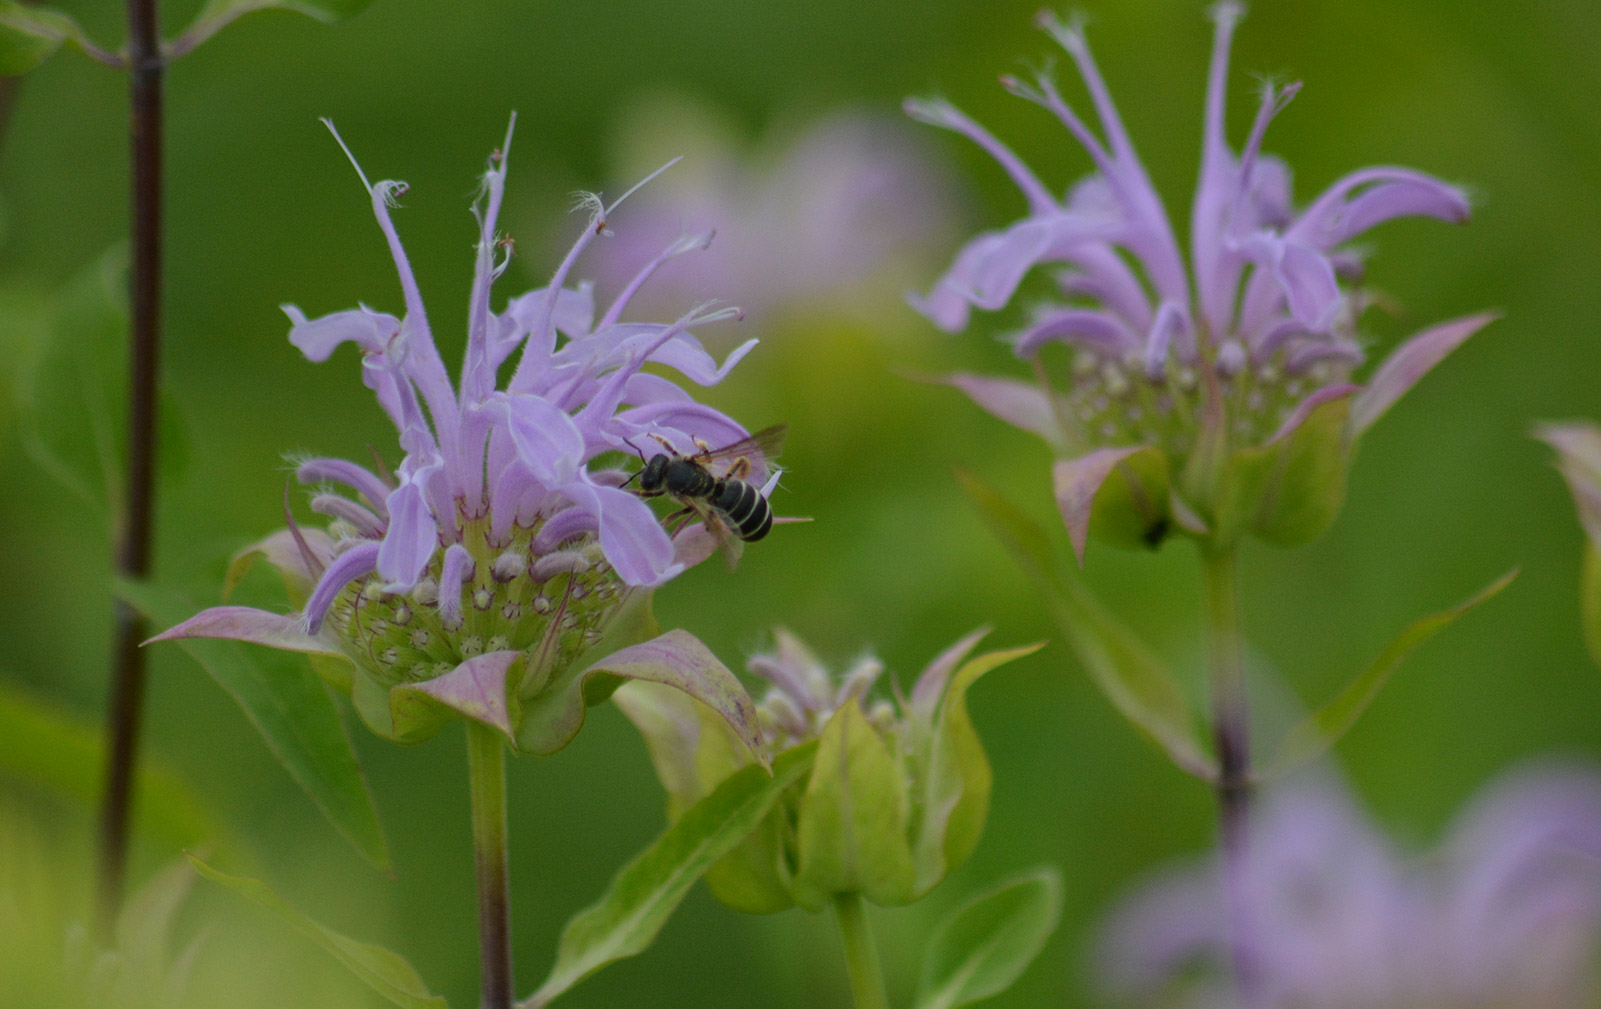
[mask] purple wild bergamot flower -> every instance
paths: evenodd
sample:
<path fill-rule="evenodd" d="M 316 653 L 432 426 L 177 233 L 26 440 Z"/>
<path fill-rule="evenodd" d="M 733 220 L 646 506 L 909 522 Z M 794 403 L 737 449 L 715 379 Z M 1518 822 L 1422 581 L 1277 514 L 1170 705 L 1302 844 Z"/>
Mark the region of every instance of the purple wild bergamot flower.
<path fill-rule="evenodd" d="M 1601 776 L 1590 767 L 1536 764 L 1509 773 L 1484 789 L 1461 814 L 1438 851 L 1422 859 L 1398 853 L 1335 779 L 1269 794 L 1250 828 L 1246 883 L 1257 982 L 1255 1004 L 1263 1009 L 1349 1009 L 1427 1006 L 1443 1009 L 1565 1009 L 1597 1003 L 1596 955 L 1601 949 Z M 1230 976 L 1226 900 L 1221 867 L 1209 860 L 1163 871 L 1121 901 L 1104 928 L 1096 962 L 1108 990 L 1129 1004 L 1207 1009 L 1238 1006 Z"/>
<path fill-rule="evenodd" d="M 295 470 L 302 484 L 345 486 L 347 495 L 319 489 L 310 506 L 332 520 L 326 532 L 290 527 L 239 555 L 231 582 L 258 556 L 280 569 L 299 613 L 284 615 L 232 605 L 207 610 L 158 638 L 227 637 L 311 653 L 326 678 L 348 691 L 367 724 L 380 735 L 409 742 L 432 734 L 448 719 L 465 715 L 492 724 L 534 753 L 559 749 L 578 731 L 585 704 L 604 698 L 610 677 L 584 688 L 594 672 L 652 679 L 685 691 L 720 712 L 740 739 L 754 745 L 759 737 L 753 706 L 733 675 L 694 638 L 675 630 L 646 643 L 649 591 L 705 556 L 708 537 L 698 524 L 672 533 L 646 502 L 623 486 L 630 475 L 615 464 L 667 444 L 692 453 L 696 438 L 721 446 L 749 437 L 745 428 L 644 365 L 664 365 L 701 386 L 717 383 L 757 341 L 747 341 L 718 365 L 691 334 L 695 327 L 737 316 L 737 308 L 701 305 L 672 323 L 624 322 L 621 315 L 660 259 L 633 276 L 598 317 L 592 284 L 566 285 L 575 264 L 623 199 L 606 206 L 596 194 L 581 197 L 589 220 L 549 284 L 492 309 L 491 286 L 507 267 L 512 245 L 495 232 L 507 169 L 505 147 L 493 155 L 473 212 L 479 225 L 465 361 L 454 386 L 432 339 L 422 299 L 389 213 L 407 186 L 394 180 L 370 184 L 356 165 L 399 272 L 405 310 L 402 318 L 363 306 L 314 319 L 289 304 L 290 341 L 312 361 L 322 362 L 347 341 L 361 349 L 363 379 L 398 429 L 403 458 L 392 475 L 340 459 L 306 458 Z M 769 493 L 776 474 L 760 455 L 750 458 L 749 478 Z M 496 376 L 521 351 L 503 389 Z"/>
<path fill-rule="evenodd" d="M 1266 86 L 1244 146 L 1236 156 L 1226 140 L 1224 114 L 1230 41 L 1244 7 L 1227 1 L 1212 9 L 1216 27 L 1208 80 L 1200 173 L 1192 214 L 1188 264 L 1078 27 L 1042 13 L 1039 24 L 1069 53 L 1084 81 L 1104 134 L 1099 137 L 1064 100 L 1050 76 L 1001 79 L 1006 89 L 1050 111 L 1090 156 L 1095 169 L 1059 199 L 998 139 L 944 100 L 914 100 L 905 105 L 910 116 L 970 137 L 996 159 L 1028 199 L 1026 218 L 971 240 L 928 294 L 910 298 L 914 307 L 946 332 L 966 329 L 972 310 L 1004 308 L 1034 268 L 1054 265 L 1055 296 L 1033 310 L 1013 349 L 1034 367 L 1035 383 L 961 373 L 947 379 L 990 413 L 1043 437 L 1063 457 L 1054 470 L 1058 501 L 1081 560 L 1093 509 L 1096 533 L 1115 542 L 1156 544 L 1174 528 L 1218 545 L 1248 530 L 1274 543 L 1301 542 L 1319 533 L 1340 507 L 1349 445 L 1428 369 L 1490 319 L 1486 314 L 1442 324 L 1411 338 L 1378 369 L 1364 389 L 1350 381 L 1366 357 L 1358 320 L 1373 298 L 1361 289 L 1362 255 L 1348 243 L 1379 223 L 1407 215 L 1465 222 L 1470 206 L 1462 190 L 1411 169 L 1375 166 L 1345 176 L 1301 210 L 1292 207 L 1289 168 L 1261 149 L 1266 128 L 1300 88 Z M 1071 351 L 1069 364 L 1054 376 L 1042 352 L 1059 345 Z"/>

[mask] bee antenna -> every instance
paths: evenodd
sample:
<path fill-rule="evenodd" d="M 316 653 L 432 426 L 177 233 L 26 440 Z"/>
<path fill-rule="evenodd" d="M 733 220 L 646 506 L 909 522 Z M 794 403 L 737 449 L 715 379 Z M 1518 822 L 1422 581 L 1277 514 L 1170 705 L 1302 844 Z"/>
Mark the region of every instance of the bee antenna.
<path fill-rule="evenodd" d="M 640 458 L 642 462 L 646 462 L 646 458 L 643 452 L 629 439 L 626 438 L 622 440 L 632 449 L 633 449 Z"/>

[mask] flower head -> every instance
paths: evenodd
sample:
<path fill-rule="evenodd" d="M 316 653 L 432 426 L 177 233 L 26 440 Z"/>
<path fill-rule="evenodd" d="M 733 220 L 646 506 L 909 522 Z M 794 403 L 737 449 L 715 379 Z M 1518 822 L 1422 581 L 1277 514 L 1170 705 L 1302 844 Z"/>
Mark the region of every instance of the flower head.
<path fill-rule="evenodd" d="M 971 633 L 939 656 L 920 674 L 910 695 L 870 701 L 869 694 L 884 670 L 879 660 L 864 656 L 836 678 L 793 634 L 779 630 L 776 651 L 751 658 L 748 669 L 770 685 L 758 708 L 769 755 L 816 744 L 814 765 L 741 846 L 716 865 L 706 878 L 717 898 L 737 910 L 764 914 L 797 904 L 817 911 L 835 894 L 857 892 L 879 904 L 903 904 L 919 898 L 971 855 L 987 814 L 991 771 L 967 712 L 965 695 L 972 683 L 989 670 L 1035 650 L 1035 646 L 968 657 L 987 631 Z M 635 682 L 618 691 L 617 703 L 644 735 L 674 819 L 751 760 L 722 722 L 683 695 Z"/>
<path fill-rule="evenodd" d="M 314 362 L 325 361 L 343 343 L 354 343 L 362 353 L 362 377 L 398 430 L 402 458 L 392 474 L 340 459 L 306 458 L 295 469 L 300 482 L 318 487 L 310 507 L 331 519 L 327 533 L 291 527 L 241 555 L 237 569 L 262 556 L 283 571 L 299 613 L 288 617 L 239 607 L 211 609 L 163 635 L 231 637 L 348 659 L 352 697 L 369 724 L 383 735 L 410 740 L 435 732 L 441 719 L 465 714 L 495 724 L 535 750 L 559 749 L 577 728 L 571 709 L 583 691 L 571 674 L 622 641 L 612 634 L 641 624 L 620 616 L 646 607 L 648 592 L 705 555 L 699 526 L 672 534 L 648 504 L 625 487 L 630 474 L 616 466 L 661 443 L 692 452 L 696 438 L 717 446 L 747 438 L 745 428 L 644 366 L 661 364 L 700 386 L 715 384 L 755 345 L 749 340 L 718 365 L 691 333 L 702 325 L 738 316 L 738 309 L 702 304 L 669 324 L 623 321 L 628 302 L 657 264 L 635 275 L 598 317 L 593 285 L 568 282 L 576 263 L 626 196 L 608 204 L 592 193 L 580 198 L 588 222 L 547 285 L 492 308 L 491 287 L 508 265 L 512 246 L 495 230 L 507 173 L 510 129 L 504 146 L 492 156 L 473 210 L 478 233 L 465 358 L 454 384 L 434 344 L 421 295 L 390 215 L 407 186 L 391 180 L 371 184 L 351 155 L 399 273 L 405 310 L 400 317 L 363 306 L 314 319 L 289 304 L 290 341 Z M 683 669 L 717 668 L 715 691 L 740 702 L 739 719 L 754 719 L 738 683 L 696 643 L 697 654 L 678 656 Z M 760 485 L 772 474 L 759 454 L 749 459 L 749 479 Z M 559 700 L 559 718 L 531 710 Z"/>
<path fill-rule="evenodd" d="M 1261 1007 L 1371 1007 L 1414 1006 L 1546 1009 L 1593 1004 L 1598 993 L 1594 964 L 1601 941 L 1601 777 L 1591 768 L 1536 765 L 1510 773 L 1484 790 L 1460 816 L 1443 845 L 1428 859 L 1403 858 L 1335 781 L 1270 795 L 1251 827 L 1246 898 Z M 1234 1006 L 1222 875 L 1214 860 L 1163 872 L 1124 900 L 1109 918 L 1098 959 L 1109 988 L 1141 1005 Z"/>
<path fill-rule="evenodd" d="M 928 294 L 912 296 L 913 307 L 950 333 L 967 328 L 972 310 L 1005 307 L 1034 268 L 1054 265 L 1055 296 L 1035 309 L 1014 342 L 1016 354 L 1034 365 L 1036 384 L 966 374 L 948 379 L 993 414 L 1043 437 L 1066 457 L 1056 469 L 1058 499 L 1080 556 L 1095 499 L 1112 474 L 1132 519 L 1097 516 L 1097 529 L 1113 538 L 1159 542 L 1170 528 L 1209 538 L 1227 538 L 1246 528 L 1278 542 L 1310 538 L 1331 518 L 1343 493 L 1344 454 L 1352 441 L 1432 365 L 1487 321 L 1486 315 L 1446 324 L 1415 337 L 1378 370 L 1365 390 L 1350 383 L 1365 354 L 1358 321 L 1372 298 L 1361 290 L 1362 255 L 1348 243 L 1379 223 L 1406 215 L 1465 221 L 1470 207 L 1463 191 L 1417 171 L 1390 167 L 1367 168 L 1342 178 L 1302 209 L 1292 205 L 1289 169 L 1261 148 L 1267 127 L 1301 87 L 1266 85 L 1243 148 L 1235 154 L 1226 138 L 1224 117 L 1229 48 L 1243 6 L 1226 1 L 1213 8 L 1216 27 L 1206 97 L 1200 175 L 1193 206 L 1187 262 L 1163 205 L 1137 155 L 1078 25 L 1043 14 L 1040 25 L 1065 49 L 1083 78 L 1101 128 L 1099 135 L 1066 101 L 1047 72 L 1029 81 L 1005 76 L 1006 89 L 1048 110 L 1087 152 L 1095 169 L 1059 198 L 997 138 L 945 101 L 916 99 L 905 106 L 913 118 L 966 135 L 991 153 L 1022 191 L 1029 205 L 1026 218 L 971 240 Z M 1058 345 L 1070 351 L 1070 363 L 1054 378 L 1043 352 Z"/>

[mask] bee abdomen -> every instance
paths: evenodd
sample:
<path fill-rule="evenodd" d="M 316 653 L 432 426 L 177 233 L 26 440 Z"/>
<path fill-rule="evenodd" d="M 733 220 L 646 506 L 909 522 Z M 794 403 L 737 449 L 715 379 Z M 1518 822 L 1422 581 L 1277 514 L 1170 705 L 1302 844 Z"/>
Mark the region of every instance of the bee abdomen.
<path fill-rule="evenodd" d="M 711 501 L 711 506 L 727 519 L 734 533 L 741 539 L 747 541 L 759 540 L 767 534 L 772 524 L 772 512 L 769 505 L 756 488 L 742 480 L 728 477 L 721 490 Z"/>

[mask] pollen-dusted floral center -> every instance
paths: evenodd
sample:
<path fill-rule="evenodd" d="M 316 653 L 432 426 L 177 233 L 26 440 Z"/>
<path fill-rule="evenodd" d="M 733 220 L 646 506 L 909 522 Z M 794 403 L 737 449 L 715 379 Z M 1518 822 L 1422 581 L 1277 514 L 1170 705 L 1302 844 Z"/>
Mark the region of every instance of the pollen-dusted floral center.
<path fill-rule="evenodd" d="M 599 640 L 605 623 L 628 589 L 605 559 L 596 536 L 588 531 L 542 551 L 536 545 L 542 525 L 514 529 L 508 543 L 491 544 L 488 519 L 465 520 L 461 544 L 471 556 L 470 569 L 459 575 L 447 570 L 446 553 L 439 552 L 410 593 L 387 592 L 376 573 L 349 583 L 336 599 L 327 618 L 349 656 L 386 686 L 428 680 L 446 674 L 467 659 L 489 652 L 512 650 L 528 653 L 531 671 L 559 668 Z M 459 591 L 451 587 L 453 573 L 460 583 Z"/>
<path fill-rule="evenodd" d="M 1163 374 L 1153 379 L 1147 374 L 1142 361 L 1118 359 L 1089 349 L 1075 353 L 1060 421 L 1067 430 L 1080 432 L 1094 446 L 1154 445 L 1182 459 L 1193 447 L 1206 402 L 1202 375 L 1198 366 L 1171 362 Z M 1225 353 L 1213 363 L 1230 436 L 1237 445 L 1257 445 L 1271 437 L 1311 392 L 1349 379 L 1351 364 L 1341 359 L 1325 358 L 1300 367 L 1292 366 L 1284 353 L 1257 365 Z"/>

